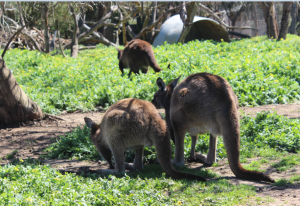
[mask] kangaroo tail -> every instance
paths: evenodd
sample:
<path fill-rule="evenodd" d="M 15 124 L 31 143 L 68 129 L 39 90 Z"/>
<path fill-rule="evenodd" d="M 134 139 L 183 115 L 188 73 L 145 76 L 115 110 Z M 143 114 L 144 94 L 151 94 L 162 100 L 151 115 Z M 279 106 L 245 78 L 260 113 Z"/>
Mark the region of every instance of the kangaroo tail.
<path fill-rule="evenodd" d="M 227 154 L 229 165 L 232 171 L 235 175 L 236 177 L 249 180 L 262 181 L 271 182 L 275 182 L 272 178 L 265 174 L 261 172 L 248 170 L 244 169 L 240 163 L 239 159 L 240 153 L 239 148 L 240 150 L 240 145 L 239 126 L 237 114 L 231 113 L 233 114 L 228 114 L 229 119 L 231 120 L 225 120 L 222 122 L 224 130 L 223 131 L 223 139 L 225 146 Z"/>
<path fill-rule="evenodd" d="M 148 63 L 150 67 L 154 69 L 155 72 L 160 72 L 162 70 L 158 65 L 155 59 L 154 53 L 153 50 L 150 50 L 148 53 Z"/>
<path fill-rule="evenodd" d="M 206 179 L 200 176 L 195 175 L 191 174 L 185 173 L 180 172 L 174 169 L 171 163 L 171 159 L 172 157 L 171 152 L 171 148 L 170 139 L 167 131 L 167 135 L 158 139 L 157 138 L 154 142 L 157 152 L 158 159 L 163 169 L 166 173 L 168 175 L 175 179 L 184 179 L 193 180 L 206 181 Z"/>
<path fill-rule="evenodd" d="M 226 146 L 226 150 L 230 168 L 235 175 L 237 177 L 243 179 L 259 181 L 274 182 L 275 182 L 272 178 L 265 174 L 261 172 L 248 170 L 244 169 L 240 163 L 239 158 L 239 145 L 238 143 L 238 147 L 231 145 Z M 225 138 L 225 136 L 222 137 Z"/>

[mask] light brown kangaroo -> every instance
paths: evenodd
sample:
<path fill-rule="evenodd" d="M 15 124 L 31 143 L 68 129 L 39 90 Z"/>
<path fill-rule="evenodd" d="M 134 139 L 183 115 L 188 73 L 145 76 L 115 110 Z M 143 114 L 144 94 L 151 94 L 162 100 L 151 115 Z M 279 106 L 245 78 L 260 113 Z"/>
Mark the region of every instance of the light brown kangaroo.
<path fill-rule="evenodd" d="M 157 153 L 158 159 L 164 171 L 173 178 L 178 179 L 189 179 L 205 181 L 207 180 L 205 178 L 195 175 L 180 172 L 174 169 L 171 164 L 171 148 L 169 135 L 166 123 L 162 118 L 158 111 L 151 102 L 138 99 L 128 98 L 119 101 L 109 108 L 104 115 L 100 125 L 98 125 L 88 118 L 84 118 L 87 125 L 91 130 L 90 138 L 96 147 L 98 151 L 109 164 L 111 169 L 107 169 L 106 173 L 125 173 L 125 168 L 139 170 L 143 168 L 143 154 L 144 146 L 155 146 Z M 133 164 L 124 163 L 124 152 L 129 149 L 135 149 L 135 158 Z M 111 170 L 114 168 L 112 161 L 112 153 L 115 161 L 115 169 Z"/>
<path fill-rule="evenodd" d="M 187 131 L 192 135 L 192 157 L 196 157 L 201 159 L 210 164 L 216 161 L 216 152 L 217 136 L 223 136 L 223 139 L 227 154 L 229 165 L 236 177 L 251 180 L 256 180 L 274 182 L 274 180 L 267 175 L 260 172 L 247 170 L 242 167 L 239 160 L 240 152 L 239 154 L 240 143 L 238 105 L 238 100 L 229 83 L 223 78 L 219 76 L 207 73 L 197 73 L 189 76 L 176 86 L 180 77 L 172 81 L 166 86 L 164 82 L 161 78 L 156 79 L 159 89 L 155 94 L 152 102 L 156 107 L 165 109 L 166 120 L 170 133 L 171 138 L 175 141 L 175 156 L 174 163 L 180 165 L 184 165 L 184 138 Z M 198 154 L 194 155 L 196 141 L 198 134 L 202 134 L 210 132 L 210 139 L 208 157 Z"/>
<path fill-rule="evenodd" d="M 145 41 L 139 39 L 135 39 L 128 42 L 123 51 L 118 49 L 119 68 L 124 76 L 124 72 L 123 69 L 126 68 L 130 68 L 130 71 L 128 75 L 130 78 L 131 72 L 138 74 L 140 69 L 143 73 L 147 73 L 149 69 L 149 66 L 153 68 L 155 72 L 159 72 L 162 70 L 161 69 L 156 62 L 153 50 L 151 44 Z"/>

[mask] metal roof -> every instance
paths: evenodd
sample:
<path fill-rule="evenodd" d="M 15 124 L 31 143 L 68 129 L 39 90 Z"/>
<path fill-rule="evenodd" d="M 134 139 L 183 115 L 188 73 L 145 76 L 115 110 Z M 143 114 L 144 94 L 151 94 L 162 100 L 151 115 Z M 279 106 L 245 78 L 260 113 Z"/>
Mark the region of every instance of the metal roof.
<path fill-rule="evenodd" d="M 203 17 L 195 16 L 193 21 L 193 25 L 188 35 L 186 36 L 185 41 L 186 42 L 196 39 L 212 39 L 218 41 L 222 39 L 229 42 L 229 38 L 228 33 L 218 22 L 212 19 Z M 177 43 L 183 28 L 183 23 L 181 19 L 179 13 L 166 20 L 163 24 L 158 35 L 156 37 L 153 43 L 154 48 L 155 47 L 163 44 L 165 41 L 170 44 Z"/>

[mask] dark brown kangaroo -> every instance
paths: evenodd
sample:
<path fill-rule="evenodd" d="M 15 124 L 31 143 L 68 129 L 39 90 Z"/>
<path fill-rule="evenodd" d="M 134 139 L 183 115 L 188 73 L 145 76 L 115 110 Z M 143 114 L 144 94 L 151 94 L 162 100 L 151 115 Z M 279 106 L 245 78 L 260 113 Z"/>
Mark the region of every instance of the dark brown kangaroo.
<path fill-rule="evenodd" d="M 153 68 L 155 72 L 159 72 L 162 70 L 161 69 L 156 62 L 153 50 L 151 44 L 145 41 L 139 39 L 135 39 L 131 41 L 125 46 L 124 50 L 118 50 L 119 68 L 121 71 L 123 75 L 124 73 L 123 69 L 126 68 L 130 68 L 130 72 L 129 72 L 128 76 L 130 76 L 132 71 L 133 72 L 139 75 L 139 69 L 140 71 L 141 69 L 142 73 L 147 73 L 149 69 L 149 66 Z"/>
<path fill-rule="evenodd" d="M 165 109 L 166 120 L 170 133 L 171 138 L 175 141 L 176 146 L 174 163 L 180 165 L 184 165 L 184 139 L 186 132 L 190 133 L 193 139 L 192 146 L 192 157 L 196 156 L 198 158 L 209 164 L 211 164 L 216 161 L 216 152 L 217 136 L 223 136 L 223 139 L 227 154 L 229 165 L 236 177 L 251 180 L 274 182 L 274 180 L 264 173 L 244 169 L 241 165 L 239 159 L 240 154 L 239 150 L 240 146 L 238 106 L 238 100 L 232 88 L 226 80 L 219 76 L 207 73 L 197 73 L 189 76 L 176 86 L 180 77 L 174 80 L 166 86 L 161 78 L 156 79 L 159 89 L 155 94 L 152 102 L 156 107 Z M 207 157 L 201 154 L 194 154 L 195 146 L 198 134 L 202 134 L 210 131 L 209 153 Z"/>
<path fill-rule="evenodd" d="M 187 179 L 205 181 L 207 180 L 205 178 L 195 175 L 180 172 L 174 169 L 171 164 L 171 148 L 169 135 L 166 123 L 162 118 L 158 111 L 151 102 L 131 98 L 120 100 L 109 108 L 104 115 L 101 124 L 98 125 L 88 118 L 84 118 L 87 125 L 91 129 L 91 133 L 90 137 L 99 152 L 108 162 L 111 168 L 114 168 L 111 158 L 113 153 L 115 161 L 115 170 L 110 169 L 106 170 L 106 173 L 124 173 L 125 169 L 132 169 L 139 170 L 143 168 L 143 154 L 144 146 L 150 146 L 154 145 L 157 151 L 158 159 L 164 171 L 173 178 L 178 179 Z M 124 163 L 124 152 L 129 149 L 135 149 L 135 158 L 133 164 Z"/>

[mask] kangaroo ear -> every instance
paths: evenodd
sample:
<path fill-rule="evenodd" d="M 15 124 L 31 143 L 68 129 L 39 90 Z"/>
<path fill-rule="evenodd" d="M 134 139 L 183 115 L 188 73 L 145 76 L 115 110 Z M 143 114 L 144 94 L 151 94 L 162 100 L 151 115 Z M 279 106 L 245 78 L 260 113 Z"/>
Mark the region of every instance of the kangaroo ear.
<path fill-rule="evenodd" d="M 165 91 L 166 87 L 166 86 L 163 80 L 159 77 L 156 82 L 159 88 L 159 90 L 164 91 Z"/>
<path fill-rule="evenodd" d="M 172 81 L 169 85 L 170 86 L 173 88 L 175 88 L 178 83 L 178 82 L 181 77 L 181 74 L 180 76 Z"/>
<path fill-rule="evenodd" d="M 95 127 L 95 122 L 90 119 L 91 118 L 84 117 L 85 122 L 87 126 L 91 129 L 94 127 Z"/>
<path fill-rule="evenodd" d="M 117 56 L 119 60 L 121 55 L 121 50 L 117 49 L 118 53 Z"/>

